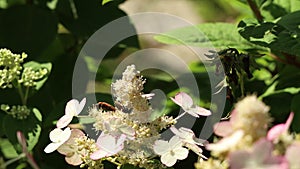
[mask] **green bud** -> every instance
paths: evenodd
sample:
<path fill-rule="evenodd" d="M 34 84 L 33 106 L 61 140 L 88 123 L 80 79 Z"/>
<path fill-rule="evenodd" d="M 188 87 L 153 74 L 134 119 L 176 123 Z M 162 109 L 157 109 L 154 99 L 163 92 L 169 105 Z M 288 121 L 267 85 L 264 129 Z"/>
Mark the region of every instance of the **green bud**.
<path fill-rule="evenodd" d="M 4 88 L 2 89 L 8 88 L 12 88 L 12 82 L 17 79 L 18 79 L 22 68 L 21 64 L 22 64 L 24 60 L 27 56 L 25 53 L 20 54 L 22 55 L 17 54 L 13 54 L 10 50 L 6 49 L 0 49 L 0 88 Z"/>

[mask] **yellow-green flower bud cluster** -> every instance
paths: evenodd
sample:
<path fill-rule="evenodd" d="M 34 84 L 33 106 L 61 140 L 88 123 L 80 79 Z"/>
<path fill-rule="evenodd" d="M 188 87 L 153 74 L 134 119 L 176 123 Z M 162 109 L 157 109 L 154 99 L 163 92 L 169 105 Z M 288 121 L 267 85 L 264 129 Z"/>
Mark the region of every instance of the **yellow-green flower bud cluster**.
<path fill-rule="evenodd" d="M 1 106 L 1 110 L 5 111 L 6 113 L 10 115 L 14 118 L 21 120 L 26 119 L 30 114 L 31 110 L 26 107 L 28 106 L 23 105 L 19 105 L 15 106 L 15 105 L 10 108 L 10 106 L 8 105 L 2 104 Z"/>
<path fill-rule="evenodd" d="M 22 68 L 21 64 L 22 64 L 24 60 L 27 56 L 25 53 L 20 54 L 22 55 L 17 54 L 13 54 L 10 50 L 6 49 L 0 49 L 0 88 L 12 88 L 12 82 L 16 79 L 18 79 L 21 73 Z"/>
<path fill-rule="evenodd" d="M 47 76 L 48 70 L 44 68 L 42 68 L 37 70 L 33 70 L 31 67 L 28 67 L 24 68 L 21 79 L 17 82 L 22 83 L 23 83 L 24 86 L 28 87 L 32 87 L 36 86 L 36 80 L 42 79 L 46 74 Z"/>

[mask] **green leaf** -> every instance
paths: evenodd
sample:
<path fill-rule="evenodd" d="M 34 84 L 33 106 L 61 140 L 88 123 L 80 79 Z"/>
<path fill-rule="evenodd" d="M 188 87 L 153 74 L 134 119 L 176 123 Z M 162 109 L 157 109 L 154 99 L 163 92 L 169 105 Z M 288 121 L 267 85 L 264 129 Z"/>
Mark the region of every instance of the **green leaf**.
<path fill-rule="evenodd" d="M 0 138 L 0 148 L 4 156 L 4 157 L 9 159 L 18 157 L 18 154 L 14 147 L 9 141 L 8 139 L 4 139 Z"/>
<path fill-rule="evenodd" d="M 264 48 L 254 45 L 250 43 L 245 40 L 239 35 L 236 27 L 234 24 L 224 23 L 209 23 L 205 24 L 201 24 L 196 26 L 180 28 L 166 33 L 162 35 L 155 36 L 154 38 L 158 41 L 162 43 L 169 44 L 174 44 L 187 45 L 203 47 L 213 47 L 222 49 L 230 47 L 233 48 L 237 48 L 241 50 L 257 49 L 264 50 Z"/>
<path fill-rule="evenodd" d="M 278 83 L 276 87 L 277 90 L 283 89 L 291 87 L 298 88 L 300 88 L 300 69 L 296 67 L 292 66 L 286 66 L 286 67 L 282 69 L 279 73 L 278 79 Z"/>
<path fill-rule="evenodd" d="M 238 26 L 239 28 L 239 32 L 244 38 L 253 43 L 259 45 L 270 48 L 272 51 L 279 52 L 289 55 L 296 56 L 300 56 L 300 11 L 297 11 L 284 16 L 275 23 L 270 22 L 258 23 L 253 20 L 244 20 L 240 22 Z"/>
<path fill-rule="evenodd" d="M 55 10 L 65 28 L 69 30 L 73 34 L 78 37 L 86 40 L 94 33 L 102 27 L 111 22 L 122 17 L 126 16 L 126 13 L 119 9 L 117 4 L 123 1 L 119 0 L 116 0 L 112 3 L 108 3 L 104 5 L 100 5 L 99 0 L 90 0 L 88 3 L 84 1 L 80 0 L 73 0 L 71 1 L 58 1 L 57 6 Z M 92 44 L 94 49 L 100 49 L 108 47 L 106 46 L 114 45 L 110 51 L 106 56 L 113 57 L 117 57 L 120 53 L 124 51 L 125 47 L 130 47 L 139 48 L 137 36 L 133 36 L 123 40 L 116 44 L 110 44 L 110 36 L 114 36 L 117 32 L 121 32 L 119 28 L 118 28 L 106 33 L 107 36 L 103 40 L 99 39 L 99 42 L 101 41 L 101 43 L 94 43 Z M 122 22 L 122 29 L 136 34 L 135 28 L 132 24 L 128 18 L 128 22 Z M 96 55 L 92 57 L 98 57 L 98 52 Z"/>
<path fill-rule="evenodd" d="M 18 6 L 14 6 L 0 12 L 0 21 L 1 25 L 0 30 L 0 46 L 4 46 L 11 49 L 17 53 L 26 52 L 31 59 L 39 57 L 39 55 L 54 39 L 57 33 L 57 26 L 58 22 L 56 17 L 50 10 L 39 8 L 34 5 L 22 5 Z"/>
<path fill-rule="evenodd" d="M 52 64 L 50 63 L 40 63 L 33 61 L 29 61 L 31 62 L 28 62 L 23 65 L 25 67 L 23 68 L 29 67 L 36 71 L 40 69 L 47 69 L 48 73 L 44 78 L 38 80 L 36 86 L 35 85 L 35 90 L 39 90 L 43 85 L 46 81 L 48 77 L 48 76 L 50 73 L 52 68 Z"/>
<path fill-rule="evenodd" d="M 294 12 L 298 10 L 300 10 L 300 1 L 298 0 L 271 0 L 273 1 L 267 0 L 269 1 L 265 1 L 263 5 L 261 7 L 261 12 L 265 19 L 266 20 L 270 21 L 285 15 L 289 13 Z"/>
<path fill-rule="evenodd" d="M 267 96 L 263 98 L 263 101 L 271 108 L 270 111 L 271 115 L 274 119 L 275 124 L 280 122 L 280 123 L 285 121 L 285 117 L 287 117 L 290 112 L 291 100 L 292 102 L 293 95 L 288 93 L 282 92 L 280 93 L 275 93 Z"/>
<path fill-rule="evenodd" d="M 114 1 L 112 0 L 103 0 L 102 3 L 102 5 L 104 5 L 109 2 Z"/>
<path fill-rule="evenodd" d="M 300 131 L 300 127 L 299 123 L 300 119 L 300 94 L 298 94 L 294 96 L 291 103 L 291 109 L 294 113 L 295 114 L 294 116 L 293 123 L 291 125 L 292 129 L 297 132 L 299 133 Z"/>
<path fill-rule="evenodd" d="M 34 114 L 31 110 L 31 114 L 26 118 L 28 119 L 20 120 L 16 119 L 9 115 L 4 116 L 4 121 L 3 125 L 5 134 L 12 144 L 16 145 L 18 143 L 16 135 L 17 131 L 19 131 L 23 132 L 27 142 L 28 150 L 31 151 L 34 147 L 38 141 L 40 134 L 41 130 L 40 123 L 38 119 L 41 116 L 38 113 L 37 109 L 36 109 Z"/>

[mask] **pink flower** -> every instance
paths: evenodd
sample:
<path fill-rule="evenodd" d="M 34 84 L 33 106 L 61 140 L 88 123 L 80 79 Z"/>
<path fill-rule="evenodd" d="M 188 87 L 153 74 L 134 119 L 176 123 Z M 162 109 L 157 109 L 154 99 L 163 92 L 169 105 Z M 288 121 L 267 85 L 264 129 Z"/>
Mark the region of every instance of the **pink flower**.
<path fill-rule="evenodd" d="M 187 113 L 195 117 L 203 116 L 207 116 L 211 115 L 211 111 L 208 110 L 203 108 L 196 105 L 194 105 L 192 98 L 187 94 L 183 92 L 178 92 L 180 93 L 176 94 L 175 98 L 171 98 L 172 101 L 178 105 Z"/>
<path fill-rule="evenodd" d="M 288 131 L 289 128 L 292 122 L 294 115 L 294 114 L 295 113 L 291 112 L 286 122 L 286 123 L 279 124 L 274 126 L 268 131 L 267 135 L 267 139 L 271 141 L 275 140 L 275 139 L 279 138 L 280 135 Z"/>
<path fill-rule="evenodd" d="M 74 116 L 76 116 L 81 112 L 84 107 L 86 102 L 86 98 L 83 98 L 81 102 L 79 104 L 79 101 L 75 99 L 70 100 L 67 104 L 65 108 L 65 115 L 60 118 L 57 122 L 57 128 L 63 128 L 67 126 L 72 120 Z"/>
<path fill-rule="evenodd" d="M 230 120 L 228 121 L 223 121 L 215 124 L 214 127 L 214 133 L 219 136 L 224 137 L 228 136 L 232 134 L 234 132 L 233 127 L 232 127 L 236 120 L 237 112 L 236 110 L 233 110 L 231 114 Z"/>
<path fill-rule="evenodd" d="M 273 146 L 272 142 L 271 142 L 266 139 L 261 139 L 254 144 L 252 151 L 248 151 L 242 150 L 236 151 L 229 154 L 229 160 L 230 168 L 233 169 L 253 169 L 257 168 L 262 169 L 289 169 L 289 166 L 287 160 L 282 156 L 276 156 L 272 155 L 273 147 Z"/>
<path fill-rule="evenodd" d="M 77 129 L 72 129 L 71 131 L 71 135 L 69 139 L 56 150 L 61 154 L 65 155 L 66 156 L 65 159 L 67 163 L 75 166 L 80 165 L 82 162 L 81 158 L 81 154 L 79 154 L 79 148 L 77 147 L 76 146 L 75 140 L 78 138 L 85 136 L 85 135 L 81 130 Z M 83 151 L 82 153 L 84 153 Z"/>
<path fill-rule="evenodd" d="M 104 134 L 103 131 L 100 136 L 98 138 L 96 143 L 99 150 L 93 153 L 90 157 L 91 159 L 96 160 L 106 157 L 108 157 L 116 154 L 124 148 L 124 142 L 126 138 L 126 135 L 122 134 L 120 137 L 116 137 L 108 134 Z"/>

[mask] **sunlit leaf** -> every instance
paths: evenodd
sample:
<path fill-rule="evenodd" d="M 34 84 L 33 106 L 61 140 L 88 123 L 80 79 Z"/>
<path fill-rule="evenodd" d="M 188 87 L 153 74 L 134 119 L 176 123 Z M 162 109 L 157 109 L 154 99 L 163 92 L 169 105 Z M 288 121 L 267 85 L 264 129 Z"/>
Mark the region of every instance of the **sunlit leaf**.
<path fill-rule="evenodd" d="M 222 49 L 230 47 L 233 48 L 237 48 L 241 50 L 254 49 L 266 50 L 263 48 L 250 43 L 245 40 L 239 35 L 237 30 L 236 25 L 228 23 L 205 23 L 207 24 L 202 24 L 195 26 L 180 28 L 166 33 L 162 35 L 155 36 L 156 40 L 162 43 L 169 44 L 173 44 L 188 45 L 202 47 L 213 47 Z"/>
<path fill-rule="evenodd" d="M 11 158 L 15 158 L 19 155 L 18 154 L 15 149 L 13 145 L 10 143 L 8 139 L 6 139 L 0 138 L 0 148 L 4 156 L 4 157 L 9 159 Z"/>

